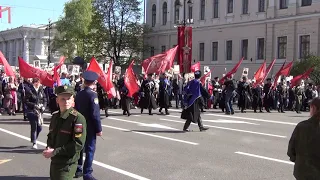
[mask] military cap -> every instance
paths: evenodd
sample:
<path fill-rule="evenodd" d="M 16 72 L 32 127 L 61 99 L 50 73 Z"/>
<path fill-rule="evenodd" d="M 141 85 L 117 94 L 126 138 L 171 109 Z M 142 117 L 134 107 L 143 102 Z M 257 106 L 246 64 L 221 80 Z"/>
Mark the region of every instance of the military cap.
<path fill-rule="evenodd" d="M 197 71 L 193 73 L 195 74 L 194 75 L 196 79 L 199 79 L 201 76 L 201 71 Z"/>
<path fill-rule="evenodd" d="M 85 80 L 91 82 L 96 81 L 98 78 L 99 77 L 98 74 L 92 71 L 85 71 L 83 74 L 84 81 Z"/>
<path fill-rule="evenodd" d="M 59 86 L 55 88 L 55 93 L 56 95 L 67 94 L 75 95 L 74 88 L 70 86 Z"/>

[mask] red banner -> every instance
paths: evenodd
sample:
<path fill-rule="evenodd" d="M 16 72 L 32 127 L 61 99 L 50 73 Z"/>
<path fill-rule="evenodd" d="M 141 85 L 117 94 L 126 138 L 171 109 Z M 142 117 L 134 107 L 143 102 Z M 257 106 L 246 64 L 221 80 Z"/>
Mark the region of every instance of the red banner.
<path fill-rule="evenodd" d="M 276 61 L 276 60 L 275 58 L 267 68 L 266 71 L 265 76 L 262 81 L 263 83 L 271 71 Z"/>
<path fill-rule="evenodd" d="M 191 66 L 190 70 L 191 72 L 195 72 L 200 70 L 200 65 L 201 67 L 200 62 L 197 62 L 197 63 Z"/>
<path fill-rule="evenodd" d="M 265 77 L 266 71 L 266 59 L 264 62 L 259 68 L 256 72 L 254 76 L 255 80 L 255 84 L 254 82 L 253 87 L 255 87 L 259 84 L 262 83 Z"/>
<path fill-rule="evenodd" d="M 1 63 L 4 67 L 4 70 L 7 76 L 15 76 L 15 74 L 12 68 L 9 64 L 4 56 L 0 50 L 0 65 Z"/>
<path fill-rule="evenodd" d="M 243 57 L 234 67 L 232 70 L 227 73 L 224 77 L 219 80 L 220 85 L 221 84 L 224 83 L 225 78 L 226 78 L 232 75 L 233 74 L 235 74 L 242 63 L 244 59 Z"/>
<path fill-rule="evenodd" d="M 184 52 L 183 47 L 185 47 L 185 27 L 179 26 L 178 29 L 178 47 L 179 47 L 177 51 L 178 55 L 178 64 L 180 68 L 180 73 L 184 72 L 183 60 L 184 58 Z"/>
<path fill-rule="evenodd" d="M 134 62 L 133 60 L 126 71 L 124 78 L 124 81 L 127 88 L 129 92 L 128 95 L 130 97 L 132 97 L 134 93 L 137 93 L 135 92 L 139 91 L 139 85 L 138 85 L 136 77 L 134 72 L 132 68 L 132 66 Z"/>
<path fill-rule="evenodd" d="M 192 27 L 186 27 L 187 33 L 187 42 L 189 49 L 190 47 L 188 54 L 186 64 L 187 68 L 185 69 L 189 70 L 190 70 L 190 69 L 192 62 Z"/>
<path fill-rule="evenodd" d="M 313 68 L 308 69 L 305 73 L 304 73 L 295 77 L 291 80 L 291 87 L 293 87 L 297 85 L 301 80 L 308 78 L 311 73 L 313 70 Z"/>

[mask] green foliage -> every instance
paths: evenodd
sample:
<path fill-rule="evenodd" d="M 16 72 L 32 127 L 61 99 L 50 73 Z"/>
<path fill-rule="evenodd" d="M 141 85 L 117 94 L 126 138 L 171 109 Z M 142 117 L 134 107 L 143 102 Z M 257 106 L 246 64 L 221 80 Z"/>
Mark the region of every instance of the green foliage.
<path fill-rule="evenodd" d="M 320 84 L 320 58 L 319 56 L 315 56 L 311 55 L 300 61 L 295 62 L 291 71 L 291 75 L 295 77 L 296 76 L 302 74 L 312 67 L 314 68 L 313 72 L 310 75 L 310 79 L 316 84 Z"/>
<path fill-rule="evenodd" d="M 64 9 L 64 16 L 60 18 L 60 19 L 56 24 L 56 28 L 58 32 L 54 39 L 53 45 L 54 49 L 59 51 L 69 59 L 71 59 L 75 56 L 84 56 L 86 35 L 87 36 L 90 30 L 89 27 L 91 23 L 92 19 L 92 11 L 93 13 L 92 4 L 92 0 L 72 0 L 66 3 Z"/>

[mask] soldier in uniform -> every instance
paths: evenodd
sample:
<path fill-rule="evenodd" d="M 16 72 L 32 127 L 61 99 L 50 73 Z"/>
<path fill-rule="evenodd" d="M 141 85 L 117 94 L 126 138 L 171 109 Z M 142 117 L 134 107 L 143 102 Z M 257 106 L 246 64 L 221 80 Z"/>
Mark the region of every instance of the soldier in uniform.
<path fill-rule="evenodd" d="M 83 148 L 85 143 L 86 137 L 86 122 L 84 117 L 72 107 L 74 103 L 74 91 L 72 87 L 66 86 L 60 86 L 56 88 L 55 92 L 57 95 L 57 102 L 59 106 L 59 111 L 54 112 L 51 119 L 48 136 L 46 149 L 43 152 L 43 156 L 46 158 L 51 158 L 50 171 L 50 176 L 51 180 L 72 180 L 77 167 L 77 162 L 80 156 L 80 152 Z"/>
<path fill-rule="evenodd" d="M 284 83 L 284 79 L 281 79 L 281 82 L 278 84 L 276 94 L 277 94 L 277 98 L 279 103 L 278 110 L 278 112 L 284 113 L 284 101 L 286 101 L 286 87 Z"/>
<path fill-rule="evenodd" d="M 261 113 L 262 111 L 263 113 L 262 109 L 262 101 L 263 93 L 261 85 L 257 85 L 256 87 L 252 88 L 252 94 L 253 99 L 252 106 L 255 114 L 257 111 L 258 106 Z"/>
<path fill-rule="evenodd" d="M 304 92 L 303 89 L 300 84 L 302 83 L 300 81 L 297 86 L 296 86 L 294 91 L 295 97 L 295 109 L 298 114 L 301 114 L 301 108 L 303 96 Z"/>
<path fill-rule="evenodd" d="M 270 107 L 272 107 L 273 102 L 272 93 L 272 89 L 271 78 L 267 78 L 267 83 L 264 85 L 263 90 L 264 97 L 263 102 L 265 108 L 268 113 L 270 113 Z"/>
<path fill-rule="evenodd" d="M 239 81 L 238 88 L 238 92 L 239 96 L 238 105 L 241 109 L 241 113 L 245 113 L 245 111 L 243 110 L 245 110 L 249 100 L 250 100 L 251 94 L 250 88 L 248 82 L 247 84 L 247 79 L 244 75 L 244 77 L 242 77 L 242 81 L 240 83 Z"/>
<path fill-rule="evenodd" d="M 98 74 L 92 71 L 87 71 L 83 73 L 84 83 L 84 89 L 77 94 L 75 101 L 75 106 L 78 111 L 86 118 L 87 126 L 87 135 L 84 150 L 86 157 L 83 167 L 83 174 L 82 171 L 83 157 L 82 155 L 83 151 L 80 153 L 81 155 L 78 162 L 78 166 L 77 171 L 75 175 L 76 178 L 83 176 L 83 180 L 96 180 L 92 175 L 93 170 L 92 168 L 92 164 L 94 156 L 96 145 L 96 136 L 102 136 L 102 130 L 100 116 L 100 110 L 98 97 L 96 92 L 92 91 L 95 85 L 95 82 L 98 78 Z"/>
<path fill-rule="evenodd" d="M 153 115 L 152 113 L 152 109 L 156 109 L 157 108 L 156 101 L 154 96 L 155 84 L 154 80 L 152 78 L 152 74 L 148 74 L 148 78 L 142 82 L 140 90 L 141 98 L 139 104 L 141 109 L 141 113 L 143 113 L 143 109 L 148 109 L 149 111 L 149 115 Z"/>

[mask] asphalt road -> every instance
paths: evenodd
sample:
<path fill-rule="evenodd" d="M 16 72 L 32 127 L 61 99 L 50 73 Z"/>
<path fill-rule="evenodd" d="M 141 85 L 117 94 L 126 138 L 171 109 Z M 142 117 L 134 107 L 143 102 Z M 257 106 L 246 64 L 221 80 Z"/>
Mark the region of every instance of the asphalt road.
<path fill-rule="evenodd" d="M 132 110 L 133 117 L 123 116 L 120 109 L 114 109 L 109 112 L 111 117 L 107 118 L 101 113 L 103 128 L 103 138 L 98 138 L 94 167 L 94 176 L 101 180 L 128 180 L 132 179 L 145 180 L 149 179 L 156 180 L 292 180 L 293 163 L 289 162 L 286 152 L 289 139 L 294 128 L 297 123 L 308 118 L 308 113 L 298 114 L 291 112 L 281 114 L 276 112 L 270 113 L 254 113 L 249 111 L 245 114 L 237 113 L 232 116 L 227 116 L 217 110 L 209 110 L 202 115 L 205 125 L 211 129 L 205 132 L 200 132 L 196 124 L 189 127 L 194 131 L 185 133 L 181 131 L 185 120 L 180 119 L 180 109 L 171 109 L 168 116 L 157 114 L 150 116 L 146 114 L 140 114 L 140 110 Z M 49 179 L 49 166 L 50 160 L 45 159 L 41 154 L 45 144 L 48 131 L 48 120 L 44 126 L 39 138 L 38 150 L 32 150 L 29 138 L 30 126 L 27 122 L 21 120 L 22 115 L 10 116 L 1 115 L 0 120 L 0 180 L 40 180 Z"/>

